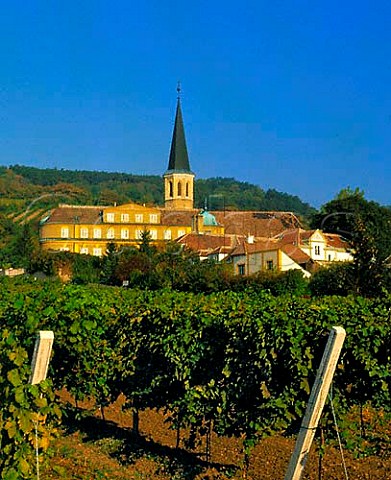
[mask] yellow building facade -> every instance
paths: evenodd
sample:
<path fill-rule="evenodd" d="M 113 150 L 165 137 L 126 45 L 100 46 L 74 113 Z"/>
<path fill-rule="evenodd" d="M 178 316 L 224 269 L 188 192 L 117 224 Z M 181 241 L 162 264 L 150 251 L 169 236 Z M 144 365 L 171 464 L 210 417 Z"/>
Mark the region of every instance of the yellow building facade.
<path fill-rule="evenodd" d="M 181 237 L 192 230 L 192 225 L 162 225 L 162 211 L 156 208 L 145 207 L 134 204 L 126 204 L 119 206 L 109 206 L 105 207 L 83 206 L 61 205 L 55 209 L 41 222 L 40 235 L 40 241 L 43 249 L 48 250 L 64 251 L 99 256 L 103 255 L 106 251 L 108 243 L 115 243 L 118 247 L 138 245 L 144 232 L 148 231 L 153 243 L 166 242 Z"/>

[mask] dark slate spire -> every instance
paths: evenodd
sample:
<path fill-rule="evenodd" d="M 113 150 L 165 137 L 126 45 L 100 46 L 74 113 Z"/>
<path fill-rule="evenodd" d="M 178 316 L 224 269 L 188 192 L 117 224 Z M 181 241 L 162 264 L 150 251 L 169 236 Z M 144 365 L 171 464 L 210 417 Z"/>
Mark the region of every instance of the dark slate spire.
<path fill-rule="evenodd" d="M 172 140 L 169 159 L 168 170 L 169 171 L 191 172 L 190 167 L 187 149 L 184 129 L 181 109 L 180 100 L 180 86 L 179 83 L 177 88 L 178 94 L 176 114 Z"/>

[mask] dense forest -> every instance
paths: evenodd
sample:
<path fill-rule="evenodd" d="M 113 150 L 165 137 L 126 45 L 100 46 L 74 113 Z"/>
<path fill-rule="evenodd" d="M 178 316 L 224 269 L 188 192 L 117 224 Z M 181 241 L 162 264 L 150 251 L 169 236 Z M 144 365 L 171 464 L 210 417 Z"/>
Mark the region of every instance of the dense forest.
<path fill-rule="evenodd" d="M 0 212 L 11 209 L 15 211 L 22 201 L 31 201 L 41 195 L 51 193 L 56 195 L 59 201 L 65 201 L 80 204 L 106 205 L 116 202 L 120 204 L 131 202 L 146 204 L 163 205 L 164 198 L 162 177 L 158 176 L 146 176 L 121 173 L 115 173 L 92 171 L 77 171 L 58 169 L 41 169 L 33 167 L 16 165 L 8 167 L 0 167 Z M 195 181 L 195 206 L 201 208 L 206 205 L 209 209 L 252 210 L 268 210 L 291 211 L 298 215 L 307 216 L 313 213 L 314 209 L 308 204 L 303 202 L 297 197 L 271 189 L 265 191 L 258 186 L 245 182 L 240 182 L 232 178 L 219 178 L 199 179 Z"/>

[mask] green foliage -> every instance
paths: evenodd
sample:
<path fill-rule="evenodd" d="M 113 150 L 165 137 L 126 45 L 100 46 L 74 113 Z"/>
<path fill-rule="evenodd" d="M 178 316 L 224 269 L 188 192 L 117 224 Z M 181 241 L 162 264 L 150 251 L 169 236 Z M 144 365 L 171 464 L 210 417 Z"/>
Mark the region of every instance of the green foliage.
<path fill-rule="evenodd" d="M 297 197 L 271 189 L 264 191 L 258 186 L 245 182 L 240 182 L 232 178 L 227 178 L 217 177 L 215 178 L 197 180 L 195 184 L 195 202 L 198 208 L 204 207 L 206 202 L 209 210 L 243 210 L 290 211 L 305 216 L 309 216 L 316 211 L 308 204 L 303 202 Z"/>
<path fill-rule="evenodd" d="M 33 234 L 32 227 L 26 223 L 21 226 L 18 233 L 14 238 L 11 245 L 11 255 L 14 260 L 13 265 L 17 267 L 23 267 L 28 269 L 30 265 L 30 261 L 39 250 L 39 246 L 37 236 Z"/>
<path fill-rule="evenodd" d="M 252 446 L 260 438 L 280 431 L 292 431 L 301 419 L 330 328 L 334 325 L 341 325 L 347 330 L 347 337 L 334 380 L 334 404 L 340 414 L 353 405 L 361 406 L 370 402 L 375 408 L 382 406 L 388 416 L 391 404 L 391 373 L 389 367 L 391 352 L 390 295 L 375 299 L 348 296 L 311 299 L 291 295 L 275 296 L 259 289 L 236 292 L 224 291 L 207 295 L 165 290 L 154 291 L 95 286 L 62 285 L 58 283 L 18 281 L 3 279 L 1 283 L 0 318 L 4 325 L 12 326 L 14 339 L 29 338 L 38 328 L 55 330 L 54 357 L 50 367 L 50 375 L 57 388 L 66 387 L 78 400 L 88 397 L 95 398 L 102 407 L 116 399 L 120 391 L 126 395 L 128 406 L 136 413 L 146 408 L 163 408 L 167 411 L 170 424 L 177 432 L 179 444 L 184 426 L 190 429 L 189 446 L 201 435 L 211 439 L 210 432 L 242 437 L 246 463 Z M 11 365 L 3 375 L 11 388 L 16 388 L 25 373 Z M 12 358 L 27 358 L 22 350 Z M 32 348 L 32 342 L 24 341 L 26 351 Z"/>
<path fill-rule="evenodd" d="M 29 258 L 27 270 L 30 273 L 41 272 L 48 276 L 54 276 L 58 273 L 60 269 L 68 271 L 71 277 L 72 282 L 76 284 L 80 284 L 99 283 L 101 276 L 102 260 L 97 256 L 77 254 L 69 252 L 56 252 L 38 251 Z"/>
<path fill-rule="evenodd" d="M 361 295 L 375 296 L 381 293 L 383 288 L 388 288 L 389 270 L 386 264 L 387 259 L 391 254 L 391 210 L 372 201 L 365 200 L 362 191 L 356 190 L 344 189 L 336 198 L 322 207 L 320 213 L 313 218 L 313 225 L 326 231 L 340 234 L 349 240 L 353 250 L 354 260 L 354 269 L 355 291 Z"/>
<path fill-rule="evenodd" d="M 117 281 L 115 273 L 118 263 L 119 258 L 118 254 L 117 247 L 114 243 L 108 243 L 107 248 L 102 260 L 102 267 L 100 275 L 100 283 L 108 285 L 115 285 Z"/>
<path fill-rule="evenodd" d="M 8 267 L 13 266 L 11 260 L 11 259 L 15 253 L 14 245 L 20 229 L 12 220 L 5 215 L 0 213 L 0 267 Z"/>
<path fill-rule="evenodd" d="M 308 282 L 304 277 L 301 271 L 297 270 L 289 270 L 285 272 L 271 271 L 262 271 L 250 276 L 235 276 L 231 278 L 231 289 L 238 291 L 254 290 L 257 291 L 267 291 L 276 296 L 289 294 L 290 295 L 304 295 L 308 293 Z"/>
<path fill-rule="evenodd" d="M 344 296 L 355 292 L 356 287 L 354 267 L 351 263 L 338 262 L 329 266 L 320 268 L 312 276 L 309 282 L 309 287 L 311 294 L 316 296 L 331 295 L 337 295 Z"/>
<path fill-rule="evenodd" d="M 117 249 L 113 246 L 109 247 L 103 259 L 101 279 L 102 283 L 113 285 L 122 285 L 124 281 L 128 282 L 130 287 L 134 287 L 155 290 L 169 288 L 181 291 L 202 292 L 206 293 L 230 288 L 230 277 L 228 266 L 207 261 L 202 262 L 194 252 L 184 249 L 176 243 L 168 243 L 158 248 L 152 244 L 147 230 L 141 239 L 139 248 L 134 247 Z"/>
<path fill-rule="evenodd" d="M 209 293 L 229 290 L 238 291 L 244 291 L 250 289 L 257 291 L 267 290 L 274 295 L 288 294 L 293 295 L 302 295 L 308 293 L 308 283 L 300 271 L 294 270 L 283 272 L 260 272 L 256 275 L 243 277 L 233 275 L 230 265 L 211 261 L 201 261 L 195 252 L 183 248 L 174 242 L 166 244 L 159 249 L 152 245 L 147 231 L 145 236 L 140 242 L 140 248 L 124 248 L 118 251 L 113 245 L 107 251 L 102 263 L 102 283 L 113 285 L 122 285 L 124 281 L 129 282 L 129 287 L 143 288 L 151 290 L 156 290 L 168 288 L 179 291 L 198 293 Z"/>
<path fill-rule="evenodd" d="M 54 381 L 57 388 L 66 387 L 69 392 L 75 396 L 76 400 L 81 400 L 87 397 L 96 399 L 99 405 L 103 406 L 115 399 L 118 393 L 114 387 L 109 389 L 110 381 L 114 374 L 117 356 L 113 349 L 113 344 L 115 337 L 113 330 L 115 325 L 116 313 L 115 302 L 119 300 L 119 296 L 106 295 L 103 303 L 100 289 L 89 290 L 80 286 L 65 286 L 60 288 L 59 297 L 51 305 L 51 327 L 56 333 L 56 342 L 57 346 L 51 367 L 55 373 L 53 375 Z"/>
<path fill-rule="evenodd" d="M 42 463 L 46 458 L 44 454 L 47 450 L 51 440 L 56 431 L 55 425 L 58 424 L 61 414 L 60 410 L 54 402 L 54 395 L 50 381 L 46 380 L 38 385 L 30 385 L 28 381 L 30 373 L 30 359 L 23 341 L 24 335 L 16 327 L 11 330 L 12 326 L 5 327 L 3 322 L 0 340 L 0 390 L 1 394 L 0 417 L 0 440 L 1 444 L 0 461 L 1 479 L 31 479 L 36 477 L 36 450 L 37 444 L 39 449 L 39 462 Z"/>

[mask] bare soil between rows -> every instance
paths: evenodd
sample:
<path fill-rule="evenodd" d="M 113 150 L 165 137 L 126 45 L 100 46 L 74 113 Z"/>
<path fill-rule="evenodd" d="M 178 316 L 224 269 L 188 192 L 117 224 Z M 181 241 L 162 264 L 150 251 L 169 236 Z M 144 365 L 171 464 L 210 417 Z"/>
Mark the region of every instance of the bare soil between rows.
<path fill-rule="evenodd" d="M 102 420 L 99 409 L 92 415 L 86 415 L 80 420 L 65 420 L 66 427 L 54 446 L 55 454 L 43 478 L 60 479 L 106 479 L 117 480 L 121 479 L 178 480 L 235 480 L 242 479 L 242 443 L 240 439 L 213 436 L 211 445 L 212 449 L 210 462 L 205 461 L 205 444 L 201 444 L 196 451 L 186 449 L 182 441 L 179 449 L 175 449 L 176 433 L 167 426 L 167 416 L 160 412 L 149 410 L 140 413 L 139 436 L 132 434 L 132 414 L 128 411 L 123 411 L 121 406 L 124 401 L 120 399 L 105 410 L 105 421 Z M 251 456 L 248 480 L 283 480 L 296 439 L 274 436 L 263 440 L 255 447 Z M 349 480 L 391 480 L 391 457 L 387 455 L 357 458 L 350 452 L 343 451 Z M 340 450 L 327 446 L 319 469 L 319 450 L 314 444 L 301 480 L 346 480 Z M 61 392 L 61 401 L 74 403 L 66 392 Z M 91 404 L 83 404 L 81 409 L 91 408 Z"/>

